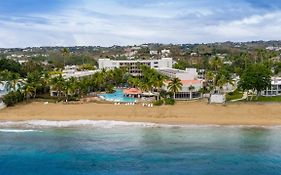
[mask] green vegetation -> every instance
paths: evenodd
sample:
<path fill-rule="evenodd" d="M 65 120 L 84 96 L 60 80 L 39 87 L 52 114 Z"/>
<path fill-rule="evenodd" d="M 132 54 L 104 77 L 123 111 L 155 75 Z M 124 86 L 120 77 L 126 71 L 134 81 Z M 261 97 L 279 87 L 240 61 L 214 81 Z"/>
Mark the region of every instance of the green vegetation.
<path fill-rule="evenodd" d="M 152 92 L 155 88 L 159 93 L 162 86 L 163 86 L 163 82 L 165 79 L 165 77 L 160 74 L 155 70 L 143 65 L 144 66 L 140 66 L 141 72 L 142 70 L 142 75 L 140 75 L 137 77 L 129 76 L 128 80 L 128 84 L 133 87 L 136 87 L 142 90 L 148 92 Z"/>
<path fill-rule="evenodd" d="M 78 70 L 80 71 L 87 70 L 95 70 L 95 67 L 93 65 L 89 64 L 82 64 L 84 65 L 80 65 Z"/>
<path fill-rule="evenodd" d="M 251 65 L 250 65 L 246 68 L 241 77 L 241 79 L 239 83 L 239 87 L 244 91 L 250 91 L 254 92 L 257 91 L 256 99 L 258 99 L 262 90 L 264 90 L 271 85 L 271 72 L 269 68 L 262 64 L 253 64 Z"/>
<path fill-rule="evenodd" d="M 96 47 L 63 48 L 59 47 L 33 51 L 29 54 L 40 56 L 30 56 L 25 63 L 19 64 L 16 60 L 4 58 L 5 54 L 0 59 L 0 83 L 5 84 L 7 90 L 12 91 L 5 98 L 6 102 L 11 105 L 21 101 L 49 96 L 50 89 L 58 92 L 56 100 L 68 100 L 66 101 L 78 100 L 92 92 L 113 92 L 115 87 L 122 86 L 138 88 L 146 92 L 151 92 L 159 94 L 155 104 L 174 104 L 175 94 L 181 90 L 183 85 L 179 79 L 174 79 L 170 80 L 153 69 L 146 66 L 139 65 L 142 75 L 133 76 L 129 74 L 126 68 L 107 70 L 102 70 L 91 76 L 80 79 L 72 78 L 66 79 L 62 76 L 62 72 L 64 65 L 78 65 L 80 70 L 95 70 L 97 66 L 97 58 L 126 59 L 124 47 L 115 46 L 110 48 Z M 278 101 L 280 97 L 260 97 L 262 91 L 269 87 L 271 75 L 278 75 L 281 71 L 280 51 L 272 51 L 263 49 L 265 45 L 254 42 L 236 47 L 236 43 L 208 44 L 180 45 L 159 45 L 149 44 L 147 46 L 136 49 L 137 53 L 134 59 L 151 59 L 150 50 L 157 50 L 160 54 L 162 49 L 169 49 L 171 52 L 170 56 L 177 61 L 173 68 L 184 69 L 191 67 L 206 69 L 204 87 L 199 91 L 203 93 L 216 93 L 225 94 L 224 89 L 225 85 L 236 85 L 233 79 L 240 75 L 239 89 L 235 92 L 226 94 L 227 100 L 229 101 L 242 98 L 243 92 L 252 93 L 251 100 L 256 101 Z M 161 89 L 166 82 L 169 82 L 167 92 Z M 187 88 L 190 93 L 195 92 L 195 87 L 191 86 Z M 15 49 L 16 54 L 24 54 L 19 50 Z M 155 55 L 154 58 L 160 58 L 162 55 Z M 274 41 L 272 45 L 277 45 Z"/>
<path fill-rule="evenodd" d="M 175 94 L 181 90 L 183 85 L 181 82 L 182 81 L 178 78 L 174 78 L 170 81 L 172 82 L 169 82 L 168 86 L 168 90 L 173 93 L 173 97 L 175 100 Z"/>
<path fill-rule="evenodd" d="M 165 98 L 164 101 L 165 101 L 165 105 L 174 105 L 175 104 L 175 100 L 171 98 Z"/>
<path fill-rule="evenodd" d="M 243 97 L 243 93 L 238 90 L 234 90 L 236 91 L 228 93 L 226 95 L 226 101 L 230 101 L 240 99 Z"/>
<path fill-rule="evenodd" d="M 255 98 L 251 101 L 253 102 L 281 102 L 281 96 L 266 97 L 262 96 L 262 97 L 257 98 L 259 99 Z"/>
<path fill-rule="evenodd" d="M 187 68 L 191 67 L 189 63 L 185 60 L 180 60 L 175 64 L 174 63 L 173 68 L 177 69 L 184 70 Z"/>
<path fill-rule="evenodd" d="M 8 107 L 11 106 L 13 106 L 18 103 L 23 101 L 24 99 L 24 94 L 19 91 L 13 91 L 4 96 L 3 101 Z"/>
<path fill-rule="evenodd" d="M 154 101 L 153 104 L 156 106 L 161 106 L 165 103 L 164 102 L 163 100 L 156 100 L 158 101 Z"/>
<path fill-rule="evenodd" d="M 21 65 L 17 62 L 13 60 L 9 59 L 0 59 L 0 71 L 4 71 L 4 70 L 15 73 L 20 74 L 22 74 L 22 70 Z"/>

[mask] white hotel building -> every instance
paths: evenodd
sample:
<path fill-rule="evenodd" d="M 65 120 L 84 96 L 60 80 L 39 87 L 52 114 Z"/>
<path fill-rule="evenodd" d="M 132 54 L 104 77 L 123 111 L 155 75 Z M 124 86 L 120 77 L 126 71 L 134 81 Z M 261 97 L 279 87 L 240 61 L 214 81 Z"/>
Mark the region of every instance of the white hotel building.
<path fill-rule="evenodd" d="M 157 69 L 162 68 L 172 68 L 173 64 L 173 59 L 171 58 L 161 58 L 163 59 L 147 60 L 117 60 L 103 59 L 99 59 L 98 64 L 99 62 L 99 69 L 107 69 L 120 68 L 124 67 L 129 68 L 129 73 L 133 75 L 133 76 L 137 76 L 141 74 L 140 65 L 146 65 L 151 68 Z"/>

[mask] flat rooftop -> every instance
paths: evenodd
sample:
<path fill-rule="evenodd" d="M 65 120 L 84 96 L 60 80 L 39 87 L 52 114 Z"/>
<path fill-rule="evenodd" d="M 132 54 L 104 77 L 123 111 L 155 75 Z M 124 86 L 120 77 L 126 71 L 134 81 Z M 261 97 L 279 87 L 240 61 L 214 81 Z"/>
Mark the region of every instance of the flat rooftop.
<path fill-rule="evenodd" d="M 165 72 L 173 74 L 180 73 L 187 73 L 190 71 L 186 70 L 182 70 L 171 68 L 160 68 L 156 70 L 160 71 Z"/>

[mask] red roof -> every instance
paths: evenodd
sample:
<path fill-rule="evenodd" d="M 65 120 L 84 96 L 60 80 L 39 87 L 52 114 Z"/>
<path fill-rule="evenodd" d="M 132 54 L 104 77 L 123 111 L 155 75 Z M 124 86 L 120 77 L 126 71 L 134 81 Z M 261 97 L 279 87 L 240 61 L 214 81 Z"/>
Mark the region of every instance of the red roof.
<path fill-rule="evenodd" d="M 184 85 L 188 85 L 201 84 L 202 80 L 181 80 L 181 83 Z M 170 83 L 172 81 L 166 81 L 166 83 Z"/>
<path fill-rule="evenodd" d="M 138 95 L 142 93 L 142 91 L 136 88 L 128 88 L 130 89 L 125 89 L 123 90 L 124 94 L 131 95 Z"/>
<path fill-rule="evenodd" d="M 196 84 L 201 84 L 201 80 L 181 80 L 181 83 L 184 84 L 191 84 L 189 85 Z"/>

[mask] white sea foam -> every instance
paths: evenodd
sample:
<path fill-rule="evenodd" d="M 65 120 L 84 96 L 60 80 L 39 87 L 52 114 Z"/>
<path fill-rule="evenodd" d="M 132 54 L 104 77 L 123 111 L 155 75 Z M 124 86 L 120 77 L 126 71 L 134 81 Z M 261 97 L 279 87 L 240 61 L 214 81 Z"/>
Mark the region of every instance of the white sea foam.
<path fill-rule="evenodd" d="M 10 121 L 6 122 L 0 122 L 0 127 L 10 127 L 8 126 L 18 127 L 22 126 L 29 127 L 72 127 L 85 126 L 100 127 L 104 127 L 109 128 L 117 126 L 132 126 L 149 127 L 153 127 L 158 125 L 152 123 L 138 122 L 134 122 L 114 121 L 109 121 L 103 120 L 99 121 L 89 120 L 79 120 L 61 121 L 57 121 L 37 120 L 30 120 L 28 121 L 24 121 L 14 122 Z"/>
<path fill-rule="evenodd" d="M 15 133 L 19 133 L 34 132 L 39 132 L 41 131 L 35 130 L 29 130 L 15 129 L 0 129 L 0 132 Z"/>
<path fill-rule="evenodd" d="M 15 121 L 0 122 L 0 127 L 18 127 L 35 128 L 56 127 L 60 128 L 67 127 L 78 127 L 82 126 L 91 127 L 103 128 L 124 127 L 159 127 L 180 128 L 216 128 L 220 127 L 231 128 L 262 128 L 277 129 L 281 129 L 281 126 L 270 126 L 248 125 L 178 125 L 164 124 L 160 124 L 144 122 L 132 122 L 118 121 L 102 120 L 98 121 L 92 120 L 81 120 L 59 121 L 37 120 L 29 120 L 27 121 L 21 121 L 13 122 Z"/>

